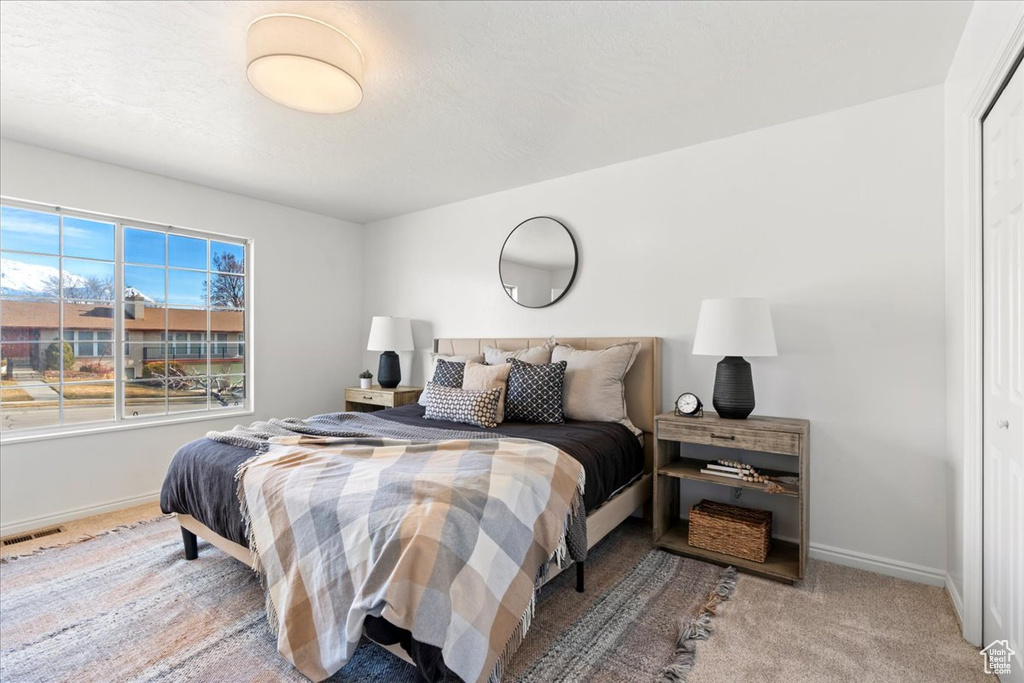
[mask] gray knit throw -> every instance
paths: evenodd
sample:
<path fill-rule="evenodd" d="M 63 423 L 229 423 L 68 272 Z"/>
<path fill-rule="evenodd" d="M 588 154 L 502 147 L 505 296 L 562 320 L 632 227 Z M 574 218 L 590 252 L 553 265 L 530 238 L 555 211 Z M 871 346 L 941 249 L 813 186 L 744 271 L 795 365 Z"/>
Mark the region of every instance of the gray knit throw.
<path fill-rule="evenodd" d="M 388 438 L 418 441 L 438 441 L 472 439 L 503 438 L 500 434 L 492 432 L 450 430 L 406 425 L 374 416 L 369 413 L 344 412 L 318 415 L 306 419 L 292 418 L 257 421 L 247 427 L 239 425 L 226 432 L 207 432 L 206 437 L 212 440 L 258 451 L 267 451 L 271 445 L 269 440 L 274 437 L 303 435 L 333 438 Z"/>

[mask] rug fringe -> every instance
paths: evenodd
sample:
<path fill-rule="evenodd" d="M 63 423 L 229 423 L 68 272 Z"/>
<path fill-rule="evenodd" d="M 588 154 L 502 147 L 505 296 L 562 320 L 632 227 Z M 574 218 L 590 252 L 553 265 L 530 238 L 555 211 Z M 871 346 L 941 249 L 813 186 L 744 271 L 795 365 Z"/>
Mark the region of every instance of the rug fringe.
<path fill-rule="evenodd" d="M 8 562 L 35 556 L 51 550 L 57 550 L 89 541 L 115 533 L 130 530 L 167 519 L 173 518 L 174 514 L 162 514 L 156 517 L 128 524 L 122 525 L 94 534 L 86 534 L 82 537 L 60 542 L 52 545 L 45 545 L 24 553 L 16 554 L 4 554 L 0 559 L 0 565 Z"/>
<path fill-rule="evenodd" d="M 664 683 L 684 683 L 695 666 L 697 642 L 708 639 L 713 631 L 712 618 L 721 603 L 730 599 L 736 588 L 736 569 L 728 566 L 722 573 L 718 583 L 698 610 L 694 617 L 680 619 L 680 626 L 672 661 L 660 671 L 657 680 Z"/>

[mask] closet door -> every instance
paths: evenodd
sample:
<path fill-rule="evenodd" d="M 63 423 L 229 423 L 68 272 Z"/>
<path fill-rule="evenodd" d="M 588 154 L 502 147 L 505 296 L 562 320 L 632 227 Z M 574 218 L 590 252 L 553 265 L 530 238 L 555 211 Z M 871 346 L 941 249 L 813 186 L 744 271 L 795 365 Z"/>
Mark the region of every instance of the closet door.
<path fill-rule="evenodd" d="M 983 421 L 984 457 L 984 516 L 983 645 L 1014 651 L 1009 673 L 999 672 L 1002 683 L 1024 683 L 1024 485 L 1024 335 L 1022 331 L 1022 271 L 1024 267 L 1024 215 L 1024 69 L 1018 68 L 982 124 L 983 147 L 984 353 Z"/>

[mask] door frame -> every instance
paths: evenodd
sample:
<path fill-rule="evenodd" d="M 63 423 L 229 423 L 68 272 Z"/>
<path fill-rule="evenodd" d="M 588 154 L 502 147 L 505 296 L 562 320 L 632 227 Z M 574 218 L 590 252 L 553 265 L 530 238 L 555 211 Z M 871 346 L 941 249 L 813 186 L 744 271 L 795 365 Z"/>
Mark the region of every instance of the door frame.
<path fill-rule="evenodd" d="M 1016 13 L 1013 30 L 1004 39 L 1003 46 L 976 90 L 963 114 L 962 121 L 966 131 L 966 187 L 964 247 L 965 286 L 964 309 L 964 370 L 963 517 L 963 560 L 962 631 L 964 639 L 977 646 L 982 646 L 984 525 L 983 511 L 984 456 L 983 451 L 983 229 L 982 120 L 998 97 L 1024 52 L 1024 5 Z"/>

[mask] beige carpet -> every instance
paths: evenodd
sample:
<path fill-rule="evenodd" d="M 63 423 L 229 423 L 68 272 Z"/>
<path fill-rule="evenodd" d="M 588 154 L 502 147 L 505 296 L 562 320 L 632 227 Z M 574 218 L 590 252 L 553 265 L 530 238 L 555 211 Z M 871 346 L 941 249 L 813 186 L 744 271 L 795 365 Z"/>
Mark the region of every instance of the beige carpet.
<path fill-rule="evenodd" d="M 794 588 L 740 573 L 735 599 L 721 606 L 714 620 L 715 635 L 698 646 L 697 666 L 689 677 L 689 683 L 764 682 L 881 681 L 992 682 L 996 679 L 984 675 L 978 650 L 963 640 L 947 596 L 942 590 L 828 563 L 811 561 L 807 580 Z M 51 545 L 96 534 L 119 525 L 133 523 L 160 514 L 155 504 L 72 522 L 65 536 L 46 538 L 5 548 L 4 554 L 23 554 L 36 546 Z M 591 573 L 591 584 L 596 590 L 599 579 L 596 565 Z M 571 609 L 572 595 L 567 593 L 565 607 Z M 546 626 L 535 624 L 539 634 Z"/>
<path fill-rule="evenodd" d="M 849 682 L 968 683 L 972 681 L 995 683 L 995 676 L 985 676 L 979 650 L 964 641 L 947 595 L 941 588 L 926 586 L 825 562 L 811 560 L 807 579 L 793 588 L 742 573 L 737 580 L 736 599 L 724 605 L 715 618 L 715 636 L 700 646 L 696 667 L 687 683 L 722 683 L 727 681 L 804 683 Z"/>

